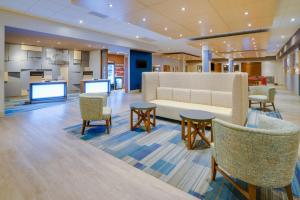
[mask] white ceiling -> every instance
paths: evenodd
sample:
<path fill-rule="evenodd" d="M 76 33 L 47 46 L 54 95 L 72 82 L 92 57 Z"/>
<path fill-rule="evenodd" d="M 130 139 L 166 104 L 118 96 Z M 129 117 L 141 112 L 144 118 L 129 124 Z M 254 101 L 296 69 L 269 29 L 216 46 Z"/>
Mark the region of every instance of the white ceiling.
<path fill-rule="evenodd" d="M 147 9 L 151 5 L 156 5 L 155 9 L 160 10 L 162 8 L 168 8 L 168 3 L 170 7 L 174 1 L 150 0 L 137 0 L 144 2 L 139 8 L 139 4 L 124 4 L 124 2 L 132 2 L 135 0 L 116 0 L 112 1 L 104 0 L 89 0 L 103 2 L 104 6 L 104 11 L 102 12 L 110 17 L 104 19 L 88 14 L 92 9 L 82 6 L 73 4 L 68 0 L 0 0 L 0 8 L 16 11 L 22 13 L 55 21 L 96 31 L 110 34 L 120 36 L 127 39 L 140 41 L 151 44 L 156 46 L 158 52 L 184 52 L 197 55 L 201 55 L 201 47 L 191 46 L 189 41 L 185 38 L 179 39 L 170 39 L 168 35 L 155 30 L 151 27 L 146 27 L 136 23 L 131 23 L 135 17 L 124 13 L 123 17 L 113 14 L 118 12 L 122 13 L 122 8 L 131 11 L 136 10 L 142 10 L 144 6 Z M 273 6 L 269 9 L 267 4 L 263 7 L 252 7 L 256 10 L 276 9 L 273 19 L 265 18 L 270 22 L 271 33 L 268 41 L 264 41 L 267 45 L 267 49 L 268 55 L 274 55 L 280 48 L 300 26 L 300 0 L 278 0 L 277 6 Z M 237 16 L 230 18 L 227 13 L 211 14 L 208 12 L 203 22 L 206 26 L 200 34 L 205 35 L 212 34 L 207 31 L 213 24 L 214 21 L 227 19 L 226 23 L 231 20 L 238 20 Z M 214 28 L 214 34 L 219 28 L 221 34 L 225 31 L 238 31 L 249 30 L 249 27 L 237 29 L 235 28 L 225 28 L 223 29 L 221 25 Z M 209 3 L 215 7 L 224 4 L 225 0 L 200 0 L 204 3 Z M 194 5 L 195 0 L 176 0 L 178 5 L 183 4 L 188 8 Z M 235 3 L 240 7 L 246 6 L 245 0 L 230 0 L 230 5 Z M 191 27 L 189 19 L 180 23 L 186 22 L 187 27 Z M 113 7 L 109 9 L 108 5 L 113 1 Z M 290 22 L 290 18 L 295 18 L 295 22 Z M 141 12 L 137 12 L 137 16 L 142 16 Z M 178 16 L 174 16 L 174 19 L 179 21 Z M 267 2 L 274 2 L 274 0 L 267 0 Z M 147 16 L 147 20 L 150 20 L 151 16 Z M 111 9 L 115 9 L 115 12 L 109 11 Z M 163 21 L 168 21 L 172 15 L 167 20 L 161 19 Z M 194 8 L 196 11 L 201 8 Z M 82 20 L 82 25 L 78 22 Z M 286 36 L 282 40 L 282 35 Z M 145 10 L 145 15 L 147 14 L 147 10 Z M 148 41 L 149 38 L 154 41 Z M 221 19 L 214 19 L 217 17 Z M 237 47 L 244 45 L 237 45 Z M 103 12 L 107 10 L 109 12 Z"/>

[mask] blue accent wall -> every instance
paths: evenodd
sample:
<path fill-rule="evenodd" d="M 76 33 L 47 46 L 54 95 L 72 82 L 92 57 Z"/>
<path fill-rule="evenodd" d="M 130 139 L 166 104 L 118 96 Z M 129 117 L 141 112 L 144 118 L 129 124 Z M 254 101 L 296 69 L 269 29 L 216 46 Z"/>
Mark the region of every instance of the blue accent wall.
<path fill-rule="evenodd" d="M 142 75 L 143 72 L 151 72 L 152 70 L 152 53 L 140 51 L 132 50 L 130 52 L 130 90 L 136 90 L 141 89 Z M 136 61 L 138 60 L 145 60 L 147 63 L 147 67 L 145 68 L 137 68 L 136 65 Z"/>

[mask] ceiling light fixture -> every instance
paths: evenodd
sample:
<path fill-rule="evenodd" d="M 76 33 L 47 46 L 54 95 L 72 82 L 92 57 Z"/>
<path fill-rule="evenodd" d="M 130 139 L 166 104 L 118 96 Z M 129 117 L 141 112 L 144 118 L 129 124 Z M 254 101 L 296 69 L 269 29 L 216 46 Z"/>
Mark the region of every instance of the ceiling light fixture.
<path fill-rule="evenodd" d="M 60 45 L 62 43 L 58 41 L 57 44 Z"/>
<path fill-rule="evenodd" d="M 139 39 L 141 37 L 138 35 L 136 35 L 136 39 Z"/>
<path fill-rule="evenodd" d="M 224 44 L 226 44 L 226 41 L 223 41 Z"/>
<path fill-rule="evenodd" d="M 214 31 L 211 29 L 208 31 L 211 33 Z"/>
<path fill-rule="evenodd" d="M 168 29 L 168 27 L 165 27 L 164 30 L 167 31 Z"/>
<path fill-rule="evenodd" d="M 251 27 L 253 25 L 250 23 L 248 23 L 248 27 Z"/>
<path fill-rule="evenodd" d="M 82 24 L 83 22 L 83 20 L 79 20 L 79 24 Z"/>
<path fill-rule="evenodd" d="M 250 39 L 253 41 L 256 39 L 254 38 Z"/>
<path fill-rule="evenodd" d="M 281 35 L 281 39 L 284 39 L 286 37 L 283 35 Z"/>
<path fill-rule="evenodd" d="M 109 6 L 111 8 L 114 6 L 110 3 Z"/>
<path fill-rule="evenodd" d="M 181 11 L 185 11 L 186 9 L 187 8 L 183 7 L 182 6 Z"/>
<path fill-rule="evenodd" d="M 244 15 L 248 15 L 249 14 L 247 10 L 246 12 L 245 10 Z"/>
<path fill-rule="evenodd" d="M 141 20 L 144 22 L 146 22 L 147 19 L 145 17 Z"/>
<path fill-rule="evenodd" d="M 38 40 L 35 42 L 40 43 L 40 41 Z"/>
<path fill-rule="evenodd" d="M 200 20 L 199 19 L 198 24 L 202 24 L 202 21 Z"/>
<path fill-rule="evenodd" d="M 295 20 L 295 18 L 291 18 L 291 20 L 289 21 L 294 22 Z"/>
<path fill-rule="evenodd" d="M 179 34 L 179 37 L 183 37 L 183 35 L 181 34 Z"/>

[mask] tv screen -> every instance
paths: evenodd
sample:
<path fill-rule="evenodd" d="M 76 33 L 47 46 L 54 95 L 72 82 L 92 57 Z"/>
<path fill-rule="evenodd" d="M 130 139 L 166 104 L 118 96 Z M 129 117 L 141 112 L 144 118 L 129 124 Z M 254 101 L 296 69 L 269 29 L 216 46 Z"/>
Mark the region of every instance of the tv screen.
<path fill-rule="evenodd" d="M 147 68 L 147 62 L 148 61 L 139 59 L 137 60 L 136 61 L 136 68 Z"/>

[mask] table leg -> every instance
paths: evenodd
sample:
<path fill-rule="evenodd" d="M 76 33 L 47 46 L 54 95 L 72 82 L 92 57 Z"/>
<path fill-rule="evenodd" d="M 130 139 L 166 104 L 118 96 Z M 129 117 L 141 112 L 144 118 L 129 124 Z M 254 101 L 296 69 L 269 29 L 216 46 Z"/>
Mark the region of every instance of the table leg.
<path fill-rule="evenodd" d="M 185 141 L 185 121 L 183 118 L 181 122 L 181 127 L 182 131 L 180 132 L 182 132 L 182 136 L 181 136 L 183 141 L 184 139 Z"/>
<path fill-rule="evenodd" d="M 149 111 L 146 111 L 147 118 L 146 122 L 147 120 L 146 128 L 148 133 L 150 133 L 150 129 L 151 125 L 150 120 L 150 114 L 151 110 L 147 110 Z"/>
<path fill-rule="evenodd" d="M 211 143 L 213 143 L 213 132 L 212 121 L 210 121 L 211 127 Z"/>
<path fill-rule="evenodd" d="M 188 125 L 187 129 L 187 133 L 188 137 L 187 144 L 189 150 L 193 149 L 192 148 L 191 137 L 191 121 L 189 120 L 187 120 L 187 127 Z"/>
<path fill-rule="evenodd" d="M 153 125 L 155 128 L 156 124 L 156 108 L 154 108 L 153 111 Z"/>
<path fill-rule="evenodd" d="M 131 109 L 130 118 L 130 128 L 132 132 L 133 130 L 133 109 Z"/>

